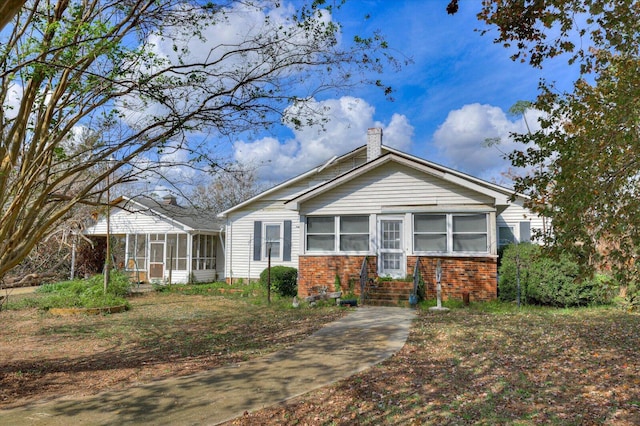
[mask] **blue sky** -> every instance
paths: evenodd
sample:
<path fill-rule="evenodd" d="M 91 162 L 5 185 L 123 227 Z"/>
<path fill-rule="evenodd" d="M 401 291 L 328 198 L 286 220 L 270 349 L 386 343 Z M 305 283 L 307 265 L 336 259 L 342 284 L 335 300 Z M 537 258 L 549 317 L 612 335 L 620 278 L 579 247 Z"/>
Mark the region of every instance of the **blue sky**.
<path fill-rule="evenodd" d="M 513 52 L 493 43 L 495 32 L 482 36 L 477 30 L 484 26 L 476 17 L 482 0 L 462 0 L 457 15 L 447 15 L 445 8 L 450 0 L 350 0 L 333 14 L 332 19 L 343 25 L 342 41 L 347 44 L 356 35 L 367 35 L 380 30 L 397 56 L 410 58 L 413 62 L 397 71 L 390 67 L 380 78 L 394 88 L 394 101 L 389 101 L 378 88 L 363 86 L 346 93 L 328 93 L 314 100 L 330 111 L 326 132 L 314 127 L 296 130 L 282 126 L 249 136 L 243 135 L 229 147 L 225 141 L 216 146 L 221 156 L 256 167 L 259 180 L 274 184 L 297 175 L 366 143 L 367 128 L 383 127 L 383 143 L 409 153 L 506 186 L 511 184 L 502 174 L 510 167 L 502 154 L 515 149 L 508 134 L 527 130 L 522 118 L 507 115 L 509 108 L 520 100 L 534 100 L 540 78 L 555 81 L 561 90 L 569 90 L 576 75 L 563 58 L 546 63 L 544 70 L 537 70 L 526 64 L 512 62 L 509 57 Z M 265 18 L 263 9 L 241 9 L 222 24 L 206 28 L 206 40 L 189 45 L 195 57 L 209 54 L 211 45 L 241 41 L 249 31 L 258 31 Z M 186 168 L 172 167 L 164 171 L 169 180 L 201 179 Z M 272 12 L 277 23 L 299 0 L 283 0 L 281 8 Z M 177 163 L 187 160 L 186 153 L 177 150 L 163 155 L 162 160 Z M 158 52 L 170 58 L 175 55 L 169 44 L 156 37 Z M 486 138 L 501 138 L 500 146 L 484 147 Z M 536 115 L 534 111 L 527 114 L 529 124 L 534 124 Z M 14 87 L 14 102 L 20 99 L 20 90 Z M 143 113 L 135 110 L 132 120 Z"/>
<path fill-rule="evenodd" d="M 501 173 L 509 167 L 499 150 L 509 151 L 515 146 L 507 139 L 511 131 L 524 131 L 524 123 L 520 117 L 509 116 L 508 109 L 519 100 L 534 100 L 540 77 L 556 82 L 559 88 L 568 90 L 574 77 L 563 59 L 548 63 L 543 70 L 537 70 L 526 64 L 513 62 L 509 57 L 512 51 L 494 43 L 491 34 L 482 36 L 476 29 L 484 27 L 476 17 L 481 0 L 464 0 L 457 15 L 447 15 L 445 8 L 449 0 L 354 0 L 333 15 L 343 26 L 345 40 L 350 40 L 354 35 L 379 30 L 386 36 L 391 48 L 412 59 L 413 63 L 396 72 L 391 69 L 382 76 L 384 82 L 393 85 L 395 101 L 389 102 L 376 88 L 366 87 L 332 98 L 318 99 L 336 111 L 327 134 L 314 129 L 296 132 L 291 129 L 259 139 L 242 141 L 235 145 L 235 159 L 262 164 L 258 169 L 260 176 L 276 181 L 288 178 L 365 143 L 367 127 L 382 127 L 384 131 L 383 143 L 410 153 L 491 181 L 509 185 Z M 504 141 L 501 147 L 483 147 L 485 138 L 499 137 Z M 536 121 L 532 112 L 529 122 Z"/>

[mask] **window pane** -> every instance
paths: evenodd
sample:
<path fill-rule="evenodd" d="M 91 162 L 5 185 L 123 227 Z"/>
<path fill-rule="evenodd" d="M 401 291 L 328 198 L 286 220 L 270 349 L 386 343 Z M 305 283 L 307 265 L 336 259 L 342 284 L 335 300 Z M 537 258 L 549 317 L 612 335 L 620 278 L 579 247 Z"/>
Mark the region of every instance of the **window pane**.
<path fill-rule="evenodd" d="M 185 234 L 180 234 L 179 236 L 178 234 L 177 253 L 178 257 L 179 257 L 183 258 L 187 256 L 187 235 Z"/>
<path fill-rule="evenodd" d="M 281 240 L 280 239 L 280 225 L 267 225 L 265 228 L 265 238 L 267 242 L 272 242 Z"/>
<path fill-rule="evenodd" d="M 153 243 L 155 244 L 151 244 L 151 262 L 158 263 L 163 263 L 163 255 L 162 257 L 164 247 L 162 243 Z"/>
<path fill-rule="evenodd" d="M 416 215 L 414 221 L 414 228 L 415 232 L 446 232 L 446 215 Z"/>
<path fill-rule="evenodd" d="M 369 230 L 369 216 L 341 216 L 340 219 L 340 233 L 364 233 L 368 234 Z"/>
<path fill-rule="evenodd" d="M 333 235 L 309 235 L 307 238 L 307 251 L 335 251 L 335 239 Z"/>
<path fill-rule="evenodd" d="M 401 223 L 398 221 L 382 221 L 382 248 L 387 249 L 400 249 L 401 237 Z"/>
<path fill-rule="evenodd" d="M 171 259 L 173 261 L 172 265 L 172 269 L 176 270 L 175 269 L 175 260 L 177 256 L 177 238 L 176 234 L 168 234 L 166 237 L 166 263 L 169 264 Z"/>
<path fill-rule="evenodd" d="M 475 215 L 469 215 L 453 216 L 453 232 L 487 232 L 487 227 L 486 214 L 477 214 Z"/>
<path fill-rule="evenodd" d="M 216 254 L 216 247 L 215 240 L 214 236 L 209 236 L 210 242 L 208 248 L 209 246 L 209 252 L 207 253 L 207 257 L 211 258 L 215 258 Z"/>
<path fill-rule="evenodd" d="M 201 236 L 199 240 L 200 245 L 199 246 L 199 257 L 201 258 L 205 256 L 206 256 L 207 248 L 207 240 L 206 236 Z"/>
<path fill-rule="evenodd" d="M 447 252 L 447 238 L 446 234 L 416 234 L 414 237 L 414 249 L 417 251 L 428 251 Z"/>
<path fill-rule="evenodd" d="M 340 251 L 368 251 L 369 247 L 368 246 L 369 238 L 368 234 L 364 235 L 341 235 L 340 240 Z"/>
<path fill-rule="evenodd" d="M 270 242 L 272 243 L 267 243 L 267 245 L 265 251 L 265 256 L 268 256 L 268 252 L 269 246 L 271 249 L 271 257 L 274 258 L 279 258 L 280 256 L 280 243 L 278 242 Z"/>
<path fill-rule="evenodd" d="M 383 270 L 400 270 L 401 264 L 402 255 L 398 253 L 383 253 L 382 258 Z"/>
<path fill-rule="evenodd" d="M 514 232 L 512 227 L 511 227 L 502 226 L 498 228 L 498 243 L 500 246 L 507 245 L 514 242 L 515 240 Z"/>
<path fill-rule="evenodd" d="M 326 234 L 329 233 L 333 234 L 335 232 L 334 221 L 334 217 L 307 217 L 307 232 L 316 234 L 317 233 L 322 233 Z"/>
<path fill-rule="evenodd" d="M 136 256 L 140 258 L 146 258 L 146 235 L 142 234 L 138 234 L 137 236 L 136 234 Z"/>
<path fill-rule="evenodd" d="M 487 238 L 485 234 L 458 234 L 453 236 L 453 247 L 454 251 L 459 252 L 463 251 L 478 252 L 487 252 Z"/>

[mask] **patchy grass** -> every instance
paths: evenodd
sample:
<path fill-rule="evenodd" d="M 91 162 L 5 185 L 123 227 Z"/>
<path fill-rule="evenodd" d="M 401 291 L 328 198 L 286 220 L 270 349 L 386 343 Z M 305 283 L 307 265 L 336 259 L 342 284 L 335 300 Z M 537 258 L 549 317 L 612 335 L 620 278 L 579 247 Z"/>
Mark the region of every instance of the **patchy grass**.
<path fill-rule="evenodd" d="M 497 425 L 640 425 L 640 316 L 611 309 L 556 309 L 534 308 L 519 309 L 511 304 L 478 304 L 444 313 L 433 313 L 421 308 L 405 347 L 388 361 L 335 385 L 304 395 L 285 404 L 256 412 L 230 422 L 234 425 L 265 424 L 358 425 L 399 424 L 459 425 L 464 424 Z"/>
<path fill-rule="evenodd" d="M 640 316 L 608 308 L 580 309 L 517 308 L 513 303 L 472 303 L 469 308 L 449 303 L 450 313 L 428 312 L 429 301 L 422 303 L 405 347 L 389 360 L 355 376 L 273 407 L 251 413 L 228 423 L 234 425 L 354 425 L 392 424 L 397 425 L 633 425 L 640 424 Z M 132 309 L 122 314 L 88 317 L 55 317 L 34 308 L 1 312 L 3 326 L 0 332 L 0 409 L 54 396 L 88 394 L 172 376 L 184 375 L 264 355 L 289 346 L 345 312 L 330 306 L 292 309 L 289 300 L 277 299 L 269 306 L 259 288 L 249 291 L 227 292 L 228 286 L 178 286 L 129 299 Z"/>
<path fill-rule="evenodd" d="M 114 315 L 57 317 L 35 308 L 4 311 L 0 314 L 3 324 L 0 335 L 0 409 L 50 397 L 66 395 L 85 395 L 168 377 L 186 375 L 216 367 L 265 355 L 293 345 L 326 323 L 344 315 L 345 311 L 334 307 L 292 309 L 289 300 L 276 299 L 269 306 L 262 294 L 249 297 L 238 291 L 231 299 L 207 290 L 202 294 L 183 294 L 190 291 L 188 286 L 172 286 L 171 291 L 146 293 L 129 299 L 131 310 Z M 25 298 L 43 296 L 36 295 L 15 297 L 16 301 Z"/>

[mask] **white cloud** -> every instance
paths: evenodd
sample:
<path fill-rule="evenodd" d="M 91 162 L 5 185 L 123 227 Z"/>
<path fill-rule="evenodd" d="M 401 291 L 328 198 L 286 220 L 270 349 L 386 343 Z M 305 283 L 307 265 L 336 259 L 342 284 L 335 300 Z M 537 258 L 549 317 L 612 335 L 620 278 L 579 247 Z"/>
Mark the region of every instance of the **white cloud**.
<path fill-rule="evenodd" d="M 20 106 L 21 101 L 24 94 L 24 88 L 20 85 L 16 83 L 10 83 L 7 91 L 8 95 L 3 106 L 4 113 L 7 119 L 13 119 L 17 116 Z"/>
<path fill-rule="evenodd" d="M 335 155 L 342 155 L 366 143 L 367 131 L 369 127 L 383 127 L 383 144 L 408 152 L 412 142 L 413 129 L 405 115 L 394 114 L 387 126 L 373 119 L 375 109 L 362 99 L 346 96 L 339 99 L 331 99 L 319 102 L 312 101 L 310 107 L 317 111 L 324 111 L 328 120 L 324 125 L 324 129 L 318 125 L 304 127 L 300 129 L 292 129 L 294 137 L 282 142 L 270 137 L 251 142 L 240 142 L 236 144 L 234 157 L 237 161 L 254 166 L 258 166 L 258 178 L 277 182 L 295 176 L 321 164 Z M 290 114 L 295 112 L 290 110 Z"/>
<path fill-rule="evenodd" d="M 251 97 L 242 89 L 263 88 L 269 91 L 274 83 L 282 87 L 302 89 L 303 85 L 298 80 L 294 86 L 288 79 L 294 75 L 304 76 L 306 68 L 301 64 L 306 60 L 310 62 L 318 51 L 331 48 L 328 40 L 316 37 L 319 31 L 332 21 L 332 15 L 326 11 L 314 17 L 315 31 L 299 25 L 295 18 L 296 8 L 290 3 L 253 3 L 237 2 L 216 14 L 215 22 L 195 30 L 187 25 L 166 33 L 155 33 L 148 37 L 146 47 L 156 60 L 155 65 L 149 67 L 146 63 L 140 64 L 139 73 L 160 73 L 164 77 L 173 79 L 175 83 L 164 90 L 166 105 L 155 102 L 148 102 L 135 94 L 121 98 L 118 107 L 123 113 L 125 122 L 134 127 L 143 127 L 158 121 L 173 110 L 185 114 L 206 105 L 214 110 L 218 108 L 225 109 L 232 98 L 246 97 L 247 102 Z M 180 68 L 178 74 L 170 70 L 171 65 L 198 64 Z M 307 93 L 292 93 L 286 94 L 304 97 Z M 193 15 L 200 13 L 198 7 L 193 7 Z M 192 13 L 188 6 L 184 6 L 187 13 Z M 238 90 L 238 82 L 243 83 Z M 293 66 L 298 60 L 300 65 Z"/>
<path fill-rule="evenodd" d="M 510 166 L 510 162 L 503 158 L 505 153 L 512 152 L 518 146 L 510 137 L 510 133 L 523 133 L 527 131 L 525 120 L 522 116 L 511 120 L 500 107 L 475 103 L 466 105 L 459 109 L 450 111 L 444 123 L 439 126 L 433 137 L 433 142 L 446 164 L 456 169 L 484 179 L 504 183 L 505 179 L 501 173 L 506 172 Z M 535 111 L 527 111 L 526 115 L 527 121 L 533 132 L 539 128 L 537 120 L 540 114 Z M 498 138 L 501 143 L 491 146 L 487 146 L 488 138 Z"/>

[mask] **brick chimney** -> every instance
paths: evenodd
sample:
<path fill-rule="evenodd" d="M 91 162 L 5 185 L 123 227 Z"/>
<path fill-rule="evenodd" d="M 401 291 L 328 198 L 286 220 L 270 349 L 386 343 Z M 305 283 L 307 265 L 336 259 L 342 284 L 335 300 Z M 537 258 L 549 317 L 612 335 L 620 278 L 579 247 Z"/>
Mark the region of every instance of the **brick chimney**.
<path fill-rule="evenodd" d="M 162 197 L 162 204 L 169 205 L 177 205 L 177 198 L 174 196 L 169 194 Z"/>
<path fill-rule="evenodd" d="M 369 128 L 367 134 L 367 161 L 371 161 L 377 158 L 381 155 L 382 137 L 382 128 Z"/>

